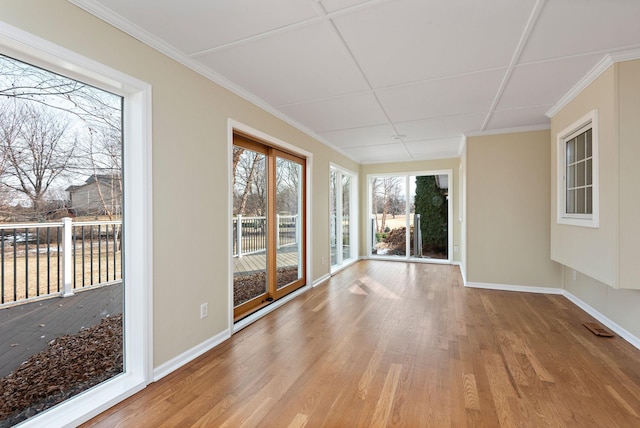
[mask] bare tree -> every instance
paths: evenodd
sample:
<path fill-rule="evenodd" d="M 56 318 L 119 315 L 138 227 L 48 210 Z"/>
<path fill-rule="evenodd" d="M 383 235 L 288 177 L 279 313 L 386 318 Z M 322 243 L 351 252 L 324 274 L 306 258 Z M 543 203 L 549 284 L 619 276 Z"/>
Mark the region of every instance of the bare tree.
<path fill-rule="evenodd" d="M 76 142 L 68 139 L 66 134 L 70 123 L 60 116 L 52 114 L 48 109 L 18 102 L 3 103 L 0 113 L 0 148 L 5 158 L 6 165 L 2 185 L 25 196 L 30 200 L 34 213 L 41 215 L 45 206 L 45 195 L 56 179 L 66 173 L 72 161 Z"/>
<path fill-rule="evenodd" d="M 262 216 L 266 208 L 266 160 L 263 154 L 249 150 L 244 149 L 238 155 L 238 159 L 235 166 L 234 181 L 234 210 L 235 214 L 244 215 L 248 212 L 254 215 Z"/>
<path fill-rule="evenodd" d="M 40 68 L 33 66 L 0 54 L 0 96 L 5 98 L 21 100 L 41 104 L 50 108 L 73 114 L 92 128 L 111 128 L 117 130 L 121 129 L 121 98 L 102 90 L 98 90 L 92 86 Z"/>
<path fill-rule="evenodd" d="M 0 157 L 6 159 L 5 171 L 0 170 L 3 190 L 27 196 L 36 212 L 42 209 L 49 190 L 61 195 L 61 190 L 69 186 L 72 172 L 78 177 L 94 176 L 103 210 L 111 218 L 120 209 L 122 190 L 121 168 L 122 150 L 122 98 L 118 96 L 83 83 L 30 65 L 0 54 L 0 100 L 5 100 L 2 106 L 0 130 L 2 142 Z M 113 177 L 110 181 L 96 179 L 105 176 Z"/>
<path fill-rule="evenodd" d="M 401 191 L 400 187 L 401 179 L 400 177 L 375 177 L 372 182 L 372 201 L 376 224 L 376 228 L 378 232 L 384 232 L 386 225 L 386 220 L 389 213 L 394 211 L 394 203 L 399 200 Z M 378 214 L 381 213 L 381 219 L 378 225 Z"/>

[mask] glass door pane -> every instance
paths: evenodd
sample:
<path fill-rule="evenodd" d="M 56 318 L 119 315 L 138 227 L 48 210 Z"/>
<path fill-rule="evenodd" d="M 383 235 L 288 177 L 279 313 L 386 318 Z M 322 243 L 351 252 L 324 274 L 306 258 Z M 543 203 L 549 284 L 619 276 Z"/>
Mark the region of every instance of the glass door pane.
<path fill-rule="evenodd" d="M 406 176 L 393 176 L 389 177 L 375 177 L 371 179 L 371 214 L 373 232 L 372 237 L 373 241 L 372 250 L 372 255 L 397 256 L 406 256 Z"/>
<path fill-rule="evenodd" d="M 330 265 L 333 266 L 340 264 L 338 260 L 338 243 L 339 239 L 338 234 L 338 226 L 339 224 L 337 211 L 338 199 L 338 186 L 337 182 L 339 173 L 332 171 L 330 173 Z"/>
<path fill-rule="evenodd" d="M 448 174 L 430 175 L 411 177 L 413 206 L 415 211 L 413 218 L 414 224 L 411 242 L 411 256 L 419 258 L 448 259 L 448 216 Z"/>
<path fill-rule="evenodd" d="M 238 146 L 234 146 L 233 159 L 233 244 L 234 278 L 234 307 L 236 308 L 267 293 L 267 252 L 268 244 L 267 201 L 267 183 L 266 154 Z"/>
<path fill-rule="evenodd" d="M 350 234 L 351 228 L 350 214 L 351 210 L 350 202 L 351 198 L 351 177 L 343 174 L 342 177 L 342 207 L 341 226 L 340 230 L 342 234 L 342 261 L 347 260 L 351 258 Z"/>
<path fill-rule="evenodd" d="M 278 290 L 303 278 L 303 213 L 302 208 L 303 194 L 302 190 L 303 176 L 303 168 L 302 164 L 291 159 L 277 156 L 275 176 L 276 191 L 275 195 L 277 216 L 276 227 L 276 282 Z"/>

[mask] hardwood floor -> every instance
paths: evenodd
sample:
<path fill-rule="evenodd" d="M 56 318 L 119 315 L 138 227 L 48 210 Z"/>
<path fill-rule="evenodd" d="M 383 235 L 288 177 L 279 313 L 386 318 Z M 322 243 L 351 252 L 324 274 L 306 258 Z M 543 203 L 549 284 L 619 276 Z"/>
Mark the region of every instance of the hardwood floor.
<path fill-rule="evenodd" d="M 483 427 L 640 427 L 640 352 L 620 338 L 599 338 L 580 323 L 594 320 L 562 296 L 470 289 L 464 288 L 457 266 L 371 261 L 363 261 L 337 274 L 333 278 L 234 335 L 223 344 L 85 424 L 94 427 L 305 427 Z"/>

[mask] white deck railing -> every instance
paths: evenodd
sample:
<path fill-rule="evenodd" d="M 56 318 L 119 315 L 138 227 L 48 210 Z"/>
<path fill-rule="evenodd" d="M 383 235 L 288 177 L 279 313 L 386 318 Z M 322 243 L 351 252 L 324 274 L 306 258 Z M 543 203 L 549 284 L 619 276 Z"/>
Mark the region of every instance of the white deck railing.
<path fill-rule="evenodd" d="M 122 281 L 121 253 L 122 221 L 75 222 L 70 218 L 65 218 L 58 222 L 42 223 L 0 224 L 0 306 L 29 301 L 37 298 L 55 296 L 71 296 L 77 290 L 93 286 Z"/>
<path fill-rule="evenodd" d="M 267 218 L 263 216 L 246 217 L 239 215 L 232 219 L 233 235 L 233 256 L 237 257 L 266 251 L 267 245 Z M 298 220 L 298 215 L 276 215 L 276 247 L 278 248 L 297 244 L 300 234 L 300 223 Z"/>

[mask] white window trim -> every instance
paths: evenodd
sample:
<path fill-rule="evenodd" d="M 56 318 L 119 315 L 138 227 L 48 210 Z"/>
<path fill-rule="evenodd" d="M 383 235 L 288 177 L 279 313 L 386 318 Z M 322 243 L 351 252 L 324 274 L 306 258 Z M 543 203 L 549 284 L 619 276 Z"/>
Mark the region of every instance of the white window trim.
<path fill-rule="evenodd" d="M 557 224 L 596 228 L 599 228 L 599 179 L 598 110 L 593 110 L 557 134 Z M 572 214 L 566 212 L 566 141 L 576 132 L 589 125 L 591 126 L 592 134 L 592 214 Z"/>
<path fill-rule="evenodd" d="M 4 23 L 0 23 L 0 49 L 2 53 L 18 59 L 93 85 L 124 97 L 124 141 L 123 150 L 124 202 L 127 208 L 124 214 L 124 243 L 123 260 L 127 285 L 124 291 L 124 326 L 125 372 L 23 422 L 21 427 L 60 426 L 76 426 L 139 391 L 151 382 L 153 373 L 152 312 L 152 285 L 153 262 L 152 221 L 151 120 L 151 85 L 24 31 Z"/>

